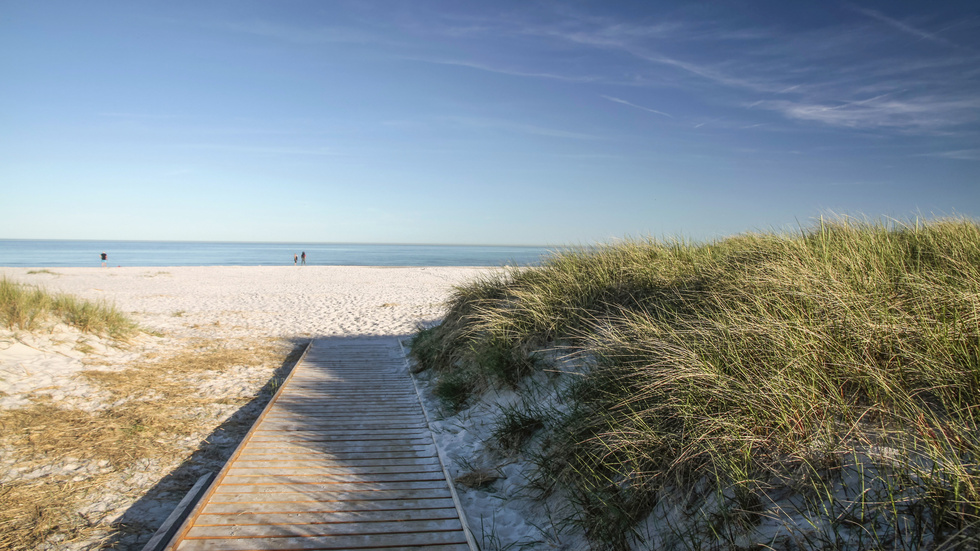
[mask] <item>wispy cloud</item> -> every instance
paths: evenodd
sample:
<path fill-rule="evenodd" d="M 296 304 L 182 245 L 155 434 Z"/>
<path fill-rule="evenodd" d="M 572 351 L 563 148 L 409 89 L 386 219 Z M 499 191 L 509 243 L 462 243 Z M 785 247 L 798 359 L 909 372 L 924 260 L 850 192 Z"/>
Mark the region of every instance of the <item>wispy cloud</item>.
<path fill-rule="evenodd" d="M 661 111 L 646 107 L 638 105 L 622 99 L 610 96 L 602 95 L 601 97 L 610 101 L 618 103 L 632 107 L 638 109 L 671 118 L 675 118 L 673 116 L 667 113 Z"/>
<path fill-rule="evenodd" d="M 920 131 L 939 132 L 963 123 L 976 122 L 980 105 L 980 98 L 953 98 L 920 96 L 900 99 L 886 94 L 863 100 L 832 104 L 807 101 L 769 100 L 755 102 L 752 106 L 776 111 L 791 119 L 819 122 L 826 125 L 860 129 L 874 129 L 887 128 Z"/>
<path fill-rule="evenodd" d="M 939 152 L 925 154 L 922 156 L 936 157 L 959 160 L 976 161 L 980 161 L 980 149 L 963 149 L 959 150 L 955 150 Z"/>
<path fill-rule="evenodd" d="M 935 34 L 927 32 L 900 21 L 887 16 L 877 11 L 855 6 L 848 6 L 853 10 L 885 23 L 894 28 L 909 35 L 941 44 L 956 47 L 951 42 Z"/>
<path fill-rule="evenodd" d="M 699 49 L 705 47 L 704 42 L 710 40 L 720 43 L 735 41 L 757 42 L 762 38 L 774 38 L 771 33 L 759 30 L 721 29 L 711 26 L 708 33 L 704 24 L 687 21 L 675 21 L 644 25 L 588 18 L 580 18 L 577 24 L 527 26 L 522 29 L 522 33 L 625 54 L 649 63 L 669 67 L 705 80 L 728 86 L 762 92 L 776 92 L 793 84 L 767 82 L 745 76 L 753 73 L 726 70 L 713 64 L 664 53 L 664 49 L 683 47 L 696 42 Z"/>
<path fill-rule="evenodd" d="M 470 61 L 438 59 L 418 57 L 405 57 L 404 59 L 421 62 L 441 65 L 456 66 L 512 76 L 523 77 L 547 79 L 569 82 L 586 83 L 601 80 L 597 77 L 583 76 L 572 76 L 553 73 L 524 71 L 513 69 L 497 67 L 487 64 Z"/>
<path fill-rule="evenodd" d="M 887 26 L 876 29 L 856 20 L 801 31 L 771 28 L 741 28 L 736 24 L 723 25 L 688 19 L 648 26 L 584 17 L 558 25 L 523 28 L 523 32 L 631 57 L 650 64 L 649 74 L 660 78 L 660 84 L 678 87 L 700 94 L 711 94 L 712 103 L 755 95 L 754 100 L 741 102 L 744 107 L 767 109 L 798 123 L 813 123 L 840 128 L 911 133 L 943 133 L 980 120 L 980 104 L 972 98 L 980 96 L 980 57 L 969 48 L 959 48 L 957 56 L 931 49 L 900 47 L 893 29 L 932 43 L 955 46 L 943 37 L 872 10 L 850 8 Z M 706 28 L 725 38 L 712 39 Z M 614 96 L 602 96 L 615 102 Z"/>
<path fill-rule="evenodd" d="M 752 25 L 750 18 L 735 18 L 723 8 L 698 11 L 675 10 L 669 17 L 629 20 L 563 4 L 548 4 L 507 11 L 494 16 L 462 10 L 419 15 L 418 10 L 397 10 L 389 19 L 360 21 L 356 26 L 311 28 L 260 21 L 229 24 L 231 30 L 302 44 L 345 43 L 393 44 L 401 40 L 399 48 L 388 48 L 393 57 L 502 75 L 586 85 L 665 87 L 684 90 L 692 99 L 701 98 L 703 103 L 738 109 L 761 109 L 778 114 L 798 126 L 805 124 L 869 131 L 936 134 L 951 131 L 980 120 L 973 97 L 980 97 L 980 56 L 973 48 L 955 45 L 942 35 L 942 21 L 935 17 L 926 29 L 883 12 L 856 6 L 836 7 L 851 15 L 835 25 L 785 27 Z M 673 107 L 661 111 L 608 93 L 601 98 L 668 118 L 676 113 Z M 908 37 L 948 48 L 909 45 Z M 745 113 L 756 118 L 742 122 L 741 127 L 755 127 L 758 114 Z M 469 46 L 454 51 L 453 43 Z M 438 43 L 441 51 L 428 46 Z"/>

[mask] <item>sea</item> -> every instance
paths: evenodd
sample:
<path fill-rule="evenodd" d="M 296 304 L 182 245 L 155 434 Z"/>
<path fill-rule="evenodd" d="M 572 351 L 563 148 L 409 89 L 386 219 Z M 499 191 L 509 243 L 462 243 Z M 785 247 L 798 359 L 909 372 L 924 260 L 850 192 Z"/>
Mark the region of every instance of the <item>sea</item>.
<path fill-rule="evenodd" d="M 101 253 L 106 252 L 109 266 L 150 267 L 179 266 L 262 266 L 293 265 L 294 256 L 306 252 L 306 265 L 349 266 L 537 266 L 558 249 L 548 247 L 512 246 L 428 245 L 394 244 L 196 242 L 166 241 L 32 240 L 0 239 L 0 267 L 101 267 Z"/>

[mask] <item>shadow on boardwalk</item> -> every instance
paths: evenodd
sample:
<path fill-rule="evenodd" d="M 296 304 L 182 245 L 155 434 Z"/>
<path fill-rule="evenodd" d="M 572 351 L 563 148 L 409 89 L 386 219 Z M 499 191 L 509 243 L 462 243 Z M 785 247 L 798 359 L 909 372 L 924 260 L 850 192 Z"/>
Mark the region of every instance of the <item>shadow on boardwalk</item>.
<path fill-rule="evenodd" d="M 399 343 L 401 336 L 317 339 L 284 382 L 272 405 L 254 421 L 253 430 L 192 511 L 184 525 L 162 540 L 155 548 L 208 549 L 325 548 L 334 549 L 410 547 L 463 551 L 475 549 L 461 519 L 457 501 L 442 465 Z"/>
<path fill-rule="evenodd" d="M 292 349 L 282 365 L 278 367 L 259 393 L 201 441 L 196 451 L 162 479 L 128 509 L 110 528 L 113 532 L 100 548 L 107 549 L 141 550 L 179 502 L 201 476 L 210 472 L 217 473 L 232 454 L 285 378 L 294 367 L 311 339 L 289 339 Z"/>

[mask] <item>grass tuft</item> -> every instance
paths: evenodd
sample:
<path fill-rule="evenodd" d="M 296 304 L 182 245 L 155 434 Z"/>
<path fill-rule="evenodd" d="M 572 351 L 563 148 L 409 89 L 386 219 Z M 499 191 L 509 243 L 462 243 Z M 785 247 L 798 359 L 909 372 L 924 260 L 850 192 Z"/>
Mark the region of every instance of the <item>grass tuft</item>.
<path fill-rule="evenodd" d="M 38 287 L 19 284 L 3 276 L 0 280 L 0 324 L 9 329 L 17 329 L 30 332 L 40 330 L 53 320 L 60 321 L 75 327 L 83 332 L 103 336 L 108 336 L 117 340 L 125 340 L 135 335 L 138 331 L 137 325 L 114 306 L 104 301 L 94 302 L 83 300 L 70 295 L 49 293 Z"/>
<path fill-rule="evenodd" d="M 522 451 L 535 435 L 546 426 L 544 412 L 533 408 L 521 407 L 510 407 L 503 410 L 496 420 L 492 436 L 505 452 L 517 452 Z"/>

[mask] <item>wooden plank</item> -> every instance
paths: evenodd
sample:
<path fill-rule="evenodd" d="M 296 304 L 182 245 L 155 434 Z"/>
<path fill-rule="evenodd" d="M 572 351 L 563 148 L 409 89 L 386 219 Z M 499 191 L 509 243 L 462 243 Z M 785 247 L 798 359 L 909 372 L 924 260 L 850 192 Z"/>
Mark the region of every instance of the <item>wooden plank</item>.
<path fill-rule="evenodd" d="M 262 512 L 237 512 L 233 514 L 200 514 L 194 526 L 225 526 L 229 525 L 246 526 L 308 524 L 312 525 L 325 524 L 373 522 L 390 522 L 458 520 L 458 515 L 454 505 L 447 508 L 384 509 L 382 510 L 362 511 Z"/>
<path fill-rule="evenodd" d="M 368 401 L 362 400 L 337 400 L 333 398 L 311 398 L 306 400 L 290 402 L 276 408 L 273 413 L 285 412 L 300 413 L 316 413 L 321 412 L 325 413 L 348 412 L 355 409 L 367 413 L 373 413 L 390 411 L 389 408 L 408 408 L 413 406 L 410 402 L 395 401 L 389 400 Z M 325 405 L 323 400 L 334 400 L 331 404 Z"/>
<path fill-rule="evenodd" d="M 339 440 L 387 439 L 410 440 L 428 437 L 427 431 L 421 428 L 409 429 L 383 427 L 359 430 L 354 431 L 327 427 L 307 430 L 282 431 L 271 428 L 261 428 L 255 432 L 255 438 L 267 436 L 279 436 L 284 432 L 288 432 L 291 437 L 298 438 L 308 435 L 327 440 Z"/>
<path fill-rule="evenodd" d="M 289 424 L 306 424 L 319 430 L 324 428 L 339 431 L 353 432 L 359 430 L 357 426 L 364 426 L 363 430 L 373 430 L 397 428 L 399 430 L 405 430 L 411 428 L 418 430 L 427 430 L 424 419 L 412 415 L 390 416 L 372 416 L 361 419 L 345 418 L 315 417 L 303 420 L 301 415 L 292 415 L 287 417 L 265 420 L 260 425 L 259 430 L 270 430 L 270 427 Z"/>
<path fill-rule="evenodd" d="M 365 404 L 358 404 L 359 411 L 353 412 L 347 407 L 330 408 L 318 407 L 305 408 L 301 410 L 287 410 L 283 408 L 278 408 L 272 411 L 266 416 L 266 420 L 289 418 L 301 418 L 318 419 L 322 418 L 333 419 L 352 419 L 377 417 L 388 418 L 401 418 L 405 416 L 412 416 L 423 417 L 421 410 L 417 404 L 403 407 L 397 407 L 390 404 L 386 405 L 382 404 L 375 408 L 365 407 Z"/>
<path fill-rule="evenodd" d="M 339 486 L 324 492 L 310 492 L 285 491 L 262 493 L 228 493 L 212 495 L 208 504 L 229 504 L 233 503 L 244 504 L 289 502 L 290 503 L 305 503 L 350 502 L 371 500 L 378 501 L 393 501 L 407 499 L 422 499 L 451 498 L 451 493 L 447 487 L 417 488 L 402 489 L 389 487 L 379 488 L 366 488 L 362 485 L 348 485 L 346 489 Z"/>
<path fill-rule="evenodd" d="M 425 452 L 433 450 L 435 445 L 425 443 L 420 439 L 407 439 L 400 441 L 379 441 L 351 442 L 341 441 L 337 442 L 312 440 L 306 441 L 298 438 L 288 439 L 274 439 L 270 437 L 267 441 L 257 442 L 246 451 L 250 454 L 289 453 L 324 453 L 336 456 L 347 454 L 367 452 L 398 452 L 407 453 L 415 451 Z"/>
<path fill-rule="evenodd" d="M 264 435 L 254 445 L 249 447 L 249 453 L 275 453 L 279 451 L 296 453 L 300 452 L 313 453 L 320 453 L 327 456 L 345 453 L 349 454 L 361 452 L 402 450 L 406 452 L 415 451 L 425 451 L 432 448 L 423 448 L 429 444 L 423 438 L 414 438 L 396 439 L 391 437 L 376 439 L 358 439 L 350 440 L 329 438 L 324 435 L 317 435 L 313 433 L 292 434 L 284 432 L 276 434 Z"/>
<path fill-rule="evenodd" d="M 318 391 L 297 388 L 290 391 L 291 392 L 280 405 L 287 404 L 293 401 L 303 401 L 298 398 L 309 397 L 314 397 L 318 399 L 345 398 L 356 400 L 360 399 L 365 401 L 374 400 L 401 399 L 411 400 L 411 393 L 403 391 L 386 391 L 383 389 L 376 391 L 368 391 L 352 388 L 346 391 L 342 389 L 335 388 Z"/>
<path fill-rule="evenodd" d="M 261 440 L 255 441 L 248 451 L 263 452 L 286 448 L 293 452 L 303 450 L 327 454 L 357 451 L 374 451 L 397 448 L 406 449 L 417 449 L 428 444 L 423 438 L 398 438 L 392 435 L 384 435 L 378 438 L 357 438 L 351 439 L 333 438 L 328 434 L 285 432 L 287 431 L 262 435 Z"/>
<path fill-rule="evenodd" d="M 459 531 L 462 536 L 462 527 L 458 518 L 450 519 L 365 522 L 349 522 L 306 524 L 226 525 L 212 526 L 197 524 L 188 532 L 186 539 L 213 538 L 241 538 L 310 537 L 324 536 L 379 535 L 390 536 L 395 534 L 418 535 L 426 533 L 454 532 Z"/>
<path fill-rule="evenodd" d="M 351 385 L 347 388 L 333 384 L 297 386 L 293 385 L 290 395 L 285 398 L 292 401 L 298 397 L 309 396 L 332 398 L 363 399 L 394 398 L 408 400 L 413 396 L 403 388 L 392 387 L 388 388 L 383 387 L 367 390 L 363 388 L 364 384 L 355 386 Z"/>
<path fill-rule="evenodd" d="M 414 408 L 378 407 L 375 411 L 362 406 L 360 406 L 360 413 L 351 413 L 349 408 L 345 408 L 334 411 L 322 408 L 316 408 L 305 410 L 273 411 L 266 417 L 265 421 L 278 420 L 301 419 L 318 420 L 322 419 L 329 420 L 353 420 L 370 418 L 393 419 L 409 419 L 424 418 L 420 410 Z"/>
<path fill-rule="evenodd" d="M 293 383 L 294 390 L 303 391 L 310 389 L 331 393 L 346 392 L 359 395 L 368 395 L 384 393 L 390 393 L 407 394 L 405 386 L 401 384 L 401 381 L 383 382 L 374 379 L 354 380 L 339 380 L 331 377 L 312 379 L 295 379 Z"/>
<path fill-rule="evenodd" d="M 305 460 L 288 460 L 278 459 L 252 460 L 240 459 L 233 464 L 231 471 L 238 469 L 257 469 L 276 468 L 280 469 L 313 468 L 333 469 L 352 468 L 418 466 L 433 466 L 440 467 L 440 462 L 436 456 L 424 457 L 409 456 L 401 458 L 363 459 L 357 458 L 338 461 L 333 459 L 316 457 Z"/>
<path fill-rule="evenodd" d="M 316 537 L 283 537 L 243 539 L 186 539 L 179 544 L 178 551 L 265 551 L 269 550 L 286 551 L 317 550 L 327 551 L 338 550 L 359 550 L 382 549 L 386 551 L 419 551 L 420 547 L 444 550 L 460 551 L 469 549 L 462 531 L 415 534 L 381 534 Z M 435 547 L 450 544 L 454 547 Z"/>
<path fill-rule="evenodd" d="M 422 469 L 437 470 L 441 468 L 437 458 L 431 458 L 423 461 L 413 458 L 407 458 L 403 460 L 387 460 L 380 463 L 369 461 L 359 461 L 348 463 L 333 463 L 317 461 L 283 462 L 278 463 L 270 461 L 260 462 L 236 462 L 228 474 L 244 475 L 245 476 L 276 471 L 303 474 L 330 473 L 349 473 L 390 471 L 395 472 L 417 471 Z"/>
<path fill-rule="evenodd" d="M 402 415 L 421 415 L 421 410 L 415 405 L 408 403 L 402 404 L 390 403 L 369 403 L 353 401 L 349 403 L 340 403 L 327 406 L 318 403 L 299 405 L 294 405 L 288 408 L 279 407 L 270 412 L 268 416 L 273 417 L 287 415 L 337 416 L 350 415 L 352 410 L 356 408 L 360 412 L 369 416 Z"/>
<path fill-rule="evenodd" d="M 392 423 L 390 420 L 380 420 L 376 421 L 349 422 L 335 423 L 313 423 L 281 422 L 277 423 L 273 422 L 266 422 L 261 424 L 259 430 L 264 431 L 277 430 L 281 431 L 286 430 L 293 431 L 312 430 L 316 430 L 320 428 L 328 428 L 334 430 L 352 431 L 378 429 L 417 429 L 424 428 L 425 424 L 420 422 Z"/>
<path fill-rule="evenodd" d="M 210 503 L 202 509 L 201 515 L 239 515 L 249 513 L 314 513 L 318 514 L 361 513 L 369 513 L 375 511 L 417 511 L 433 509 L 455 509 L 455 505 L 451 497 L 436 498 L 390 499 L 379 499 L 375 496 L 364 494 L 348 494 L 354 496 L 363 496 L 363 499 L 338 500 L 334 501 L 293 501 L 234 503 Z"/>
<path fill-rule="evenodd" d="M 396 438 L 405 439 L 404 435 L 408 434 L 410 438 L 417 438 L 416 434 L 425 434 L 425 427 L 414 423 L 410 424 L 400 424 L 396 425 L 379 423 L 374 425 L 344 426 L 310 423 L 305 426 L 300 422 L 288 423 L 265 424 L 256 430 L 259 436 L 278 435 L 292 435 L 296 436 L 304 434 L 330 435 L 339 436 L 351 436 L 355 438 L 359 435 L 370 436 L 388 433 Z"/>
<path fill-rule="evenodd" d="M 296 389 L 291 395 L 287 396 L 285 400 L 278 405 L 282 407 L 288 407 L 292 405 L 305 405 L 315 400 L 322 401 L 324 405 L 330 405 L 329 400 L 335 400 L 339 402 L 364 403 L 398 402 L 403 404 L 410 403 L 411 394 L 403 392 L 389 392 L 367 393 L 353 391 L 346 392 L 335 389 L 331 391 L 317 391 Z"/>
<path fill-rule="evenodd" d="M 427 428 L 414 423 L 410 425 L 406 424 L 380 423 L 371 426 L 353 427 L 339 426 L 327 423 L 310 423 L 307 429 L 300 428 L 296 430 L 286 430 L 281 427 L 287 423 L 263 424 L 256 430 L 257 434 L 288 432 L 295 433 L 305 433 L 303 432 L 326 434 L 334 434 L 340 436 L 375 435 L 389 433 L 402 436 L 407 435 L 429 434 Z"/>
<path fill-rule="evenodd" d="M 274 475 L 270 474 L 254 475 L 249 476 L 228 474 L 221 486 L 239 486 L 315 484 L 357 483 L 407 482 L 426 481 L 444 481 L 444 475 L 440 472 L 434 472 L 430 470 L 421 472 L 359 473 L 344 472 L 336 473 L 302 474 L 296 474 L 290 471 Z"/>
<path fill-rule="evenodd" d="M 288 469 L 279 469 L 278 473 L 265 469 L 248 469 L 243 470 L 238 468 L 235 473 L 228 471 L 225 484 L 275 484 L 291 482 L 300 483 L 309 483 L 316 480 L 333 483 L 339 480 L 349 480 L 353 482 L 382 481 L 386 480 L 398 482 L 414 480 L 430 480 L 432 473 L 441 474 L 441 469 L 437 470 L 430 465 L 411 465 L 394 467 L 375 467 L 328 469 L 319 468 L 309 469 L 294 468 Z"/>
<path fill-rule="evenodd" d="M 314 427 L 307 430 L 288 430 L 275 427 L 256 431 L 256 443 L 263 443 L 267 440 L 279 441 L 288 440 L 294 440 L 299 445 L 308 440 L 312 439 L 318 441 L 355 442 L 361 440 L 368 442 L 388 440 L 395 442 L 426 441 L 425 437 L 418 436 L 421 430 L 418 426 L 403 429 L 380 426 L 374 429 L 366 428 L 358 429 L 354 431 L 340 430 L 328 427 Z M 402 431 L 407 431 L 407 434 L 397 434 Z M 431 443 L 431 437 L 427 440 Z"/>
<path fill-rule="evenodd" d="M 403 447 L 395 450 L 358 449 L 351 453 L 337 452 L 326 454 L 319 450 L 279 449 L 273 448 L 257 450 L 252 453 L 241 455 L 242 459 L 248 461 L 267 461 L 279 458 L 286 461 L 324 461 L 341 463 L 351 460 L 399 459 L 436 457 L 435 449 L 429 448 L 421 450 L 410 447 Z"/>
<path fill-rule="evenodd" d="M 371 460 L 376 459 L 402 459 L 418 457 L 437 457 L 435 447 L 430 447 L 423 450 L 415 449 L 411 447 L 405 447 L 393 450 L 357 450 L 351 453 L 337 452 L 326 454 L 319 450 L 281 449 L 269 448 L 241 455 L 242 459 L 249 461 L 267 461 L 279 458 L 289 461 L 315 461 L 320 460 L 342 462 L 357 459 Z"/>
<path fill-rule="evenodd" d="M 386 425 L 380 425 L 373 428 L 346 429 L 327 426 L 314 426 L 306 429 L 300 428 L 294 430 L 273 426 L 268 426 L 256 431 L 255 438 L 291 438 L 299 440 L 307 436 L 330 440 L 349 441 L 357 441 L 360 437 L 383 436 L 388 438 L 381 438 L 402 441 L 423 439 L 417 435 L 422 431 L 422 427 L 393 427 Z"/>
<path fill-rule="evenodd" d="M 289 409 L 279 408 L 268 415 L 265 420 L 275 420 L 284 418 L 297 417 L 307 418 L 314 420 L 324 418 L 332 420 L 347 420 L 407 418 L 413 420 L 424 419 L 421 410 L 413 407 L 379 404 L 374 406 L 362 402 L 341 405 L 331 408 L 295 408 Z M 351 412 L 355 409 L 359 411 Z"/>
<path fill-rule="evenodd" d="M 328 466 L 320 465 L 307 466 L 287 465 L 268 465 L 264 467 L 255 467 L 241 466 L 237 461 L 228 472 L 228 476 L 267 476 L 270 471 L 288 472 L 292 475 L 346 474 L 350 475 L 404 473 L 433 472 L 441 472 L 441 466 L 438 462 L 426 464 L 385 465 L 381 466 L 376 465 L 362 466 L 332 465 Z"/>
<path fill-rule="evenodd" d="M 439 489 L 446 485 L 444 480 L 402 481 L 371 482 L 367 481 L 360 482 L 352 481 L 339 482 L 332 484 L 328 483 L 310 484 L 278 484 L 256 485 L 233 485 L 221 484 L 215 490 L 215 494 L 248 494 L 281 493 L 289 492 L 296 493 L 310 493 L 359 491 L 376 490 L 406 490 Z"/>

